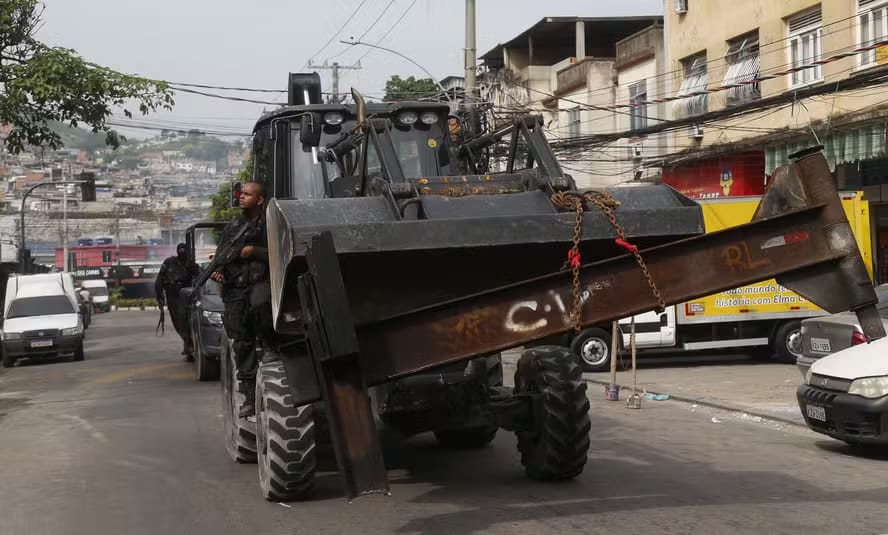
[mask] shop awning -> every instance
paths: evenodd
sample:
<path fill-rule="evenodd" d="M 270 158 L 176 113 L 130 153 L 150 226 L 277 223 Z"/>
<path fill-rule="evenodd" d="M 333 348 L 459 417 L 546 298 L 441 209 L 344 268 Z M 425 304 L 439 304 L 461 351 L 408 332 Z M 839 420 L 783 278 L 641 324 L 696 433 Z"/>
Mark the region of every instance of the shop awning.
<path fill-rule="evenodd" d="M 846 130 L 830 132 L 828 138 L 821 140 L 831 170 L 835 170 L 837 164 L 847 163 L 883 157 L 886 153 L 886 123 L 875 123 Z M 768 146 L 765 150 L 765 173 L 769 175 L 778 167 L 789 163 L 788 155 L 817 144 L 812 135 L 790 142 Z"/>

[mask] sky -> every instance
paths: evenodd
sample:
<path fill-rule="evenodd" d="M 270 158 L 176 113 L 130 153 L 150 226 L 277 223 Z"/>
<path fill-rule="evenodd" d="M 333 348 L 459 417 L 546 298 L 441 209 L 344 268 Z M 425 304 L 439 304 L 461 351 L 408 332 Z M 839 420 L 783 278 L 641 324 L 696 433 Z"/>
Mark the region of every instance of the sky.
<path fill-rule="evenodd" d="M 88 60 L 124 72 L 163 80 L 221 86 L 278 89 L 284 91 L 288 72 L 305 72 L 308 61 L 320 64 L 334 57 L 341 65 L 351 65 L 368 52 L 361 62 L 362 69 L 341 71 L 340 91 L 348 91 L 353 85 L 367 95 L 381 97 L 386 80 L 392 75 L 426 77 L 424 72 L 403 58 L 385 51 L 339 43 L 366 34 L 364 40 L 375 45 L 394 25 L 394 29 L 379 44 L 411 58 L 439 79 L 452 75 L 463 76 L 465 5 L 461 0 L 332 0 L 320 1 L 290 0 L 45 0 L 43 23 L 36 36 L 49 45 L 70 48 Z M 477 0 L 476 25 L 478 57 L 548 16 L 596 16 L 663 15 L 663 0 Z M 177 93 L 175 109 L 137 118 L 148 122 L 248 133 L 265 106 Z M 284 101 L 287 94 L 218 92 L 265 101 Z M 330 71 L 319 70 L 325 91 L 330 89 Z M 126 130 L 131 137 L 144 137 L 147 132 Z M 336 32 L 354 14 L 340 33 Z"/>

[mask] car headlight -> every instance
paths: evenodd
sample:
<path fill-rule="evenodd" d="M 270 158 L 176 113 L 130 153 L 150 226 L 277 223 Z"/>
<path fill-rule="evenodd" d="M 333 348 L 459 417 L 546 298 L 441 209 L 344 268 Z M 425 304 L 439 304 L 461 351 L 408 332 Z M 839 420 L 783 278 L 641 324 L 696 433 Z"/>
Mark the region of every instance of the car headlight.
<path fill-rule="evenodd" d="M 329 125 L 337 125 L 341 124 L 344 120 L 343 114 L 336 112 L 330 112 L 324 115 L 324 122 Z"/>
<path fill-rule="evenodd" d="M 17 340 L 22 338 L 22 333 L 12 332 L 3 332 L 2 335 L 2 340 L 6 341 L 13 340 Z"/>
<path fill-rule="evenodd" d="M 407 125 L 411 125 L 415 123 L 418 119 L 417 113 L 412 111 L 406 111 L 399 114 L 398 118 L 401 123 Z"/>
<path fill-rule="evenodd" d="M 879 398 L 888 395 L 888 376 L 872 377 L 857 379 L 852 382 L 849 388 L 848 393 L 853 395 L 857 395 L 866 398 Z"/>
<path fill-rule="evenodd" d="M 805 375 L 805 382 L 806 386 L 811 384 L 812 370 L 810 366 L 809 367 Z"/>
<path fill-rule="evenodd" d="M 437 112 L 427 111 L 421 114 L 420 119 L 423 124 L 429 125 L 433 124 L 437 122 L 439 118 Z"/>
<path fill-rule="evenodd" d="M 81 327 L 77 326 L 79 327 L 74 327 L 70 328 L 62 329 L 61 334 L 64 336 L 72 336 L 76 335 L 81 334 L 82 330 Z"/>
<path fill-rule="evenodd" d="M 202 313 L 203 317 L 209 322 L 213 324 L 222 324 L 222 315 L 220 312 L 208 311 L 204 310 Z"/>

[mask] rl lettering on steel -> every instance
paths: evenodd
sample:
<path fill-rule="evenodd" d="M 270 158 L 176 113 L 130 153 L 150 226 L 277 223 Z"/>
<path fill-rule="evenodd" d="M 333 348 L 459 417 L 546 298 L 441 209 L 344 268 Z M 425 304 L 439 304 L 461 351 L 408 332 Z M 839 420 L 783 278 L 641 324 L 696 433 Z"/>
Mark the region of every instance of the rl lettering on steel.
<path fill-rule="evenodd" d="M 727 268 L 733 273 L 752 271 L 771 264 L 771 260 L 767 258 L 761 258 L 757 259 L 753 257 L 748 243 L 744 241 L 739 243 L 728 245 L 722 251 L 721 255 Z"/>

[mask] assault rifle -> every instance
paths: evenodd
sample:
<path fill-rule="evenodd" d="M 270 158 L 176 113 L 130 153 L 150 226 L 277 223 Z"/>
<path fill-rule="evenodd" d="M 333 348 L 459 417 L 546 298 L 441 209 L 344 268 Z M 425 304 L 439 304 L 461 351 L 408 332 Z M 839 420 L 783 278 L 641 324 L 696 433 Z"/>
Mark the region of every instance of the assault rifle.
<path fill-rule="evenodd" d="M 198 275 L 193 284 L 193 288 L 200 288 L 210 277 L 215 272 L 220 271 L 222 267 L 240 257 L 240 254 L 247 241 L 255 235 L 255 229 L 251 226 L 249 222 L 245 222 L 237 231 L 228 244 L 224 245 L 222 249 L 213 258 L 209 265 Z"/>

